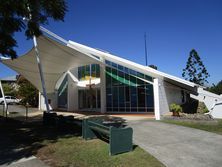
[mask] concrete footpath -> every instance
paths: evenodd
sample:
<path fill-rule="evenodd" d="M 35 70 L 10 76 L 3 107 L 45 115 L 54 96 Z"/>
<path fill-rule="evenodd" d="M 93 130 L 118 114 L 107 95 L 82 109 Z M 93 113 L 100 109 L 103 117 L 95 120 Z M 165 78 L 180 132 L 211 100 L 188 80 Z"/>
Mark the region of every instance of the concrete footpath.
<path fill-rule="evenodd" d="M 0 165 L 0 167 L 48 167 L 47 165 L 42 162 L 42 161 L 38 159 L 34 156 L 31 156 L 27 158 L 23 158 L 11 163 L 7 164 Z"/>
<path fill-rule="evenodd" d="M 27 156 L 25 153 L 20 153 L 22 152 L 24 148 L 23 148 L 13 144 L 15 144 L 12 139 L 6 136 L 0 136 L 0 167 L 48 167 L 44 162 L 40 160 L 36 157 L 32 155 Z"/>
<path fill-rule="evenodd" d="M 212 133 L 196 129 L 179 126 L 155 121 L 142 120 L 140 121 L 129 121 L 129 126 L 133 127 L 133 137 L 134 143 L 138 145 L 145 150 L 154 156 L 164 164 L 168 167 L 218 167 L 222 166 L 222 135 L 219 135 Z"/>

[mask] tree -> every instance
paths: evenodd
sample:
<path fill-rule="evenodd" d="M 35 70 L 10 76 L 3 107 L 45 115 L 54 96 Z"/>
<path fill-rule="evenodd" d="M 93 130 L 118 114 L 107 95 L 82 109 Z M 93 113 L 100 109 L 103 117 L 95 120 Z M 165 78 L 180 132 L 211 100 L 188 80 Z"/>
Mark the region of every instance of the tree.
<path fill-rule="evenodd" d="M 200 85 L 205 85 L 203 84 L 208 83 L 207 78 L 210 76 L 201 59 L 198 54 L 196 50 L 192 49 L 190 52 L 190 54 L 187 62 L 186 67 L 183 71 L 182 75 L 185 79 Z"/>
<path fill-rule="evenodd" d="M 208 90 L 213 93 L 215 93 L 219 95 L 222 94 L 222 79 L 221 81 L 216 84 L 218 85 L 213 84 L 213 86 L 211 86 Z"/>
<path fill-rule="evenodd" d="M 12 59 L 17 57 L 16 50 L 15 52 L 14 47 L 17 47 L 17 42 L 14 36 L 14 32 L 20 32 L 25 30 L 25 34 L 28 39 L 32 38 L 34 34 L 37 37 L 42 34 L 39 28 L 40 24 L 48 24 L 48 18 L 52 18 L 56 21 L 64 21 L 64 17 L 67 10 L 67 6 L 65 0 L 0 0 L 0 54 L 7 57 L 11 57 Z"/>
<path fill-rule="evenodd" d="M 27 80 L 22 76 L 19 76 L 17 83 L 18 83 L 18 90 L 17 95 L 21 100 L 22 98 L 21 103 L 24 105 L 28 104 L 27 103 L 32 106 L 35 107 L 38 105 L 38 95 L 39 91 Z"/>
<path fill-rule="evenodd" d="M 7 83 L 3 83 L 2 86 L 3 86 L 4 94 L 7 96 L 16 96 L 16 91 L 14 87 L 13 86 L 13 85 Z M 2 93 L 0 90 L 0 97 L 2 97 Z"/>
<path fill-rule="evenodd" d="M 155 65 L 152 64 L 148 66 L 156 70 L 158 69 L 156 65 Z"/>

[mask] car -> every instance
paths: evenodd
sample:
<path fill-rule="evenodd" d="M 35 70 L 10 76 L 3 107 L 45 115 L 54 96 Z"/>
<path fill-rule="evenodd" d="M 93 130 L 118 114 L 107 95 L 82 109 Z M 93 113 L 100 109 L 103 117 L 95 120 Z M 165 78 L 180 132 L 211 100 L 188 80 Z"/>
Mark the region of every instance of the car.
<path fill-rule="evenodd" d="M 8 104 L 20 104 L 18 103 L 22 100 L 15 98 L 17 97 L 9 96 L 5 96 L 6 102 Z M 4 104 L 4 100 L 2 96 L 0 99 L 0 104 Z"/>

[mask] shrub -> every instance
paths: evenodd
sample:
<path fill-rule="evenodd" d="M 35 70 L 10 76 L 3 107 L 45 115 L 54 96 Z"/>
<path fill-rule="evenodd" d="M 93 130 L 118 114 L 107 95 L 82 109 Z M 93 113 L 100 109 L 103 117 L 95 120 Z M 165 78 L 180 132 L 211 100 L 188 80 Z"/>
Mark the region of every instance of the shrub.
<path fill-rule="evenodd" d="M 207 107 L 205 106 L 204 105 L 203 112 L 204 113 L 208 113 L 209 111 Z"/>
<path fill-rule="evenodd" d="M 182 112 L 182 107 L 181 106 L 174 103 L 173 102 L 170 106 L 170 112 L 174 112 L 178 113 Z"/>

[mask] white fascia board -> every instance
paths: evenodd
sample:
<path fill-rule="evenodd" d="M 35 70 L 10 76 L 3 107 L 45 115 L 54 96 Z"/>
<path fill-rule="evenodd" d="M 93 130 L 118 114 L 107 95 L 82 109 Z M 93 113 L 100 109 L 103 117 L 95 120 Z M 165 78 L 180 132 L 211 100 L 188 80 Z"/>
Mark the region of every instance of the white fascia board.
<path fill-rule="evenodd" d="M 102 61 L 98 59 L 93 56 L 88 52 L 77 46 L 76 45 L 77 43 L 70 41 L 68 41 L 67 46 L 80 52 L 95 60 L 100 64 L 104 64 L 101 62 Z"/>
<path fill-rule="evenodd" d="M 78 83 L 79 81 L 68 69 L 67 73 L 71 78 L 73 81 L 74 82 Z"/>
<path fill-rule="evenodd" d="M 115 63 L 120 64 L 129 68 L 143 73 L 151 76 L 155 78 L 159 78 L 162 79 L 167 78 L 192 87 L 198 86 L 198 87 L 200 86 L 196 84 L 185 80 L 178 77 L 173 76 L 160 71 L 154 69 L 150 67 L 138 64 L 120 57 L 95 49 L 69 40 L 68 43 L 77 48 L 81 50 L 90 54 L 93 54 L 101 58 L 101 57 L 105 59 Z"/>

